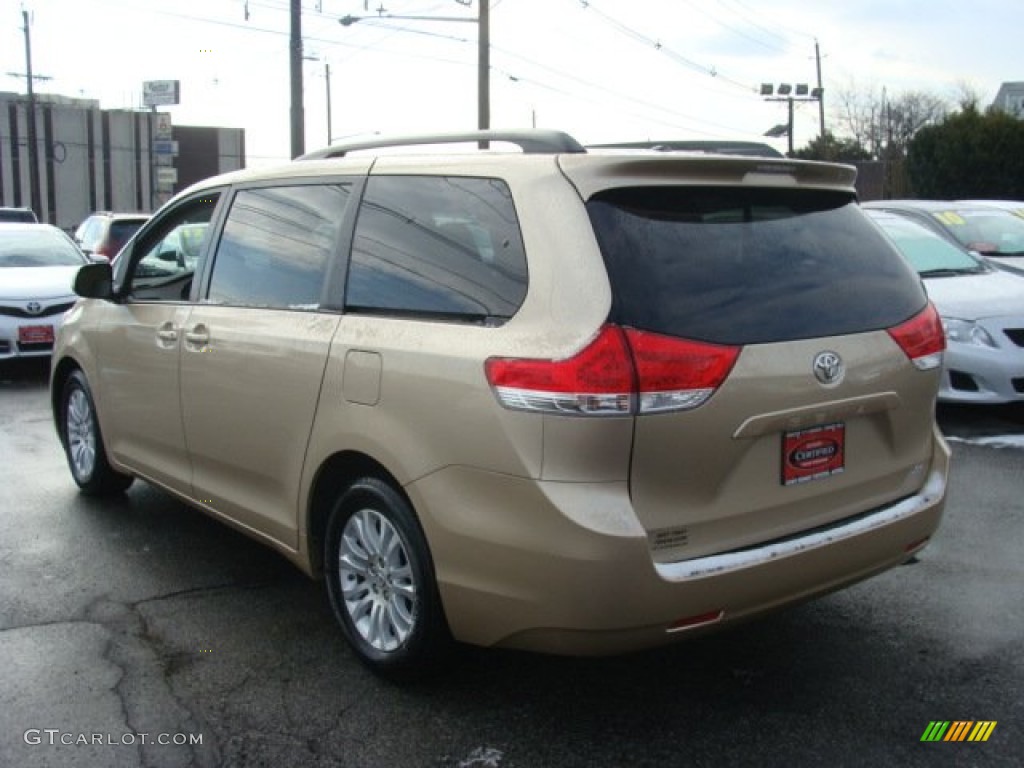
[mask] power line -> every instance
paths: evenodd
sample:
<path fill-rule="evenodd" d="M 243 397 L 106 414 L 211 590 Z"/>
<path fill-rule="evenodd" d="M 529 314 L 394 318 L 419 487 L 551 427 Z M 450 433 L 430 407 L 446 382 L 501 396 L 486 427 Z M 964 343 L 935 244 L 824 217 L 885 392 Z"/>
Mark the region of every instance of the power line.
<path fill-rule="evenodd" d="M 743 30 L 724 21 L 712 13 L 705 7 L 693 0 L 686 0 L 690 7 L 710 19 L 721 27 L 754 43 L 769 50 L 785 53 L 789 52 L 775 44 L 767 42 L 759 38 L 754 36 Z"/>
<path fill-rule="evenodd" d="M 709 67 L 692 60 L 675 51 L 666 47 L 658 40 L 650 37 L 638 31 L 598 9 L 588 0 L 578 0 L 583 9 L 591 11 L 607 23 L 628 37 L 665 55 L 674 61 L 693 70 L 714 78 L 719 81 L 727 83 L 749 92 L 753 90 L 752 85 L 742 83 L 721 73 L 713 66 Z"/>
<path fill-rule="evenodd" d="M 747 16 L 743 16 L 747 23 L 759 28 L 771 35 L 781 39 L 786 40 L 784 36 L 757 23 L 753 21 Z M 749 7 L 739 0 L 727 0 L 743 9 L 749 14 L 761 15 L 754 9 Z M 815 39 L 814 35 L 805 32 L 797 29 L 780 25 L 780 28 L 786 29 L 795 34 L 811 39 Z"/>
<path fill-rule="evenodd" d="M 680 113 L 665 107 L 661 104 L 645 101 L 634 96 L 620 92 L 601 84 L 586 80 L 576 75 L 542 64 L 522 55 L 493 45 L 493 49 L 505 55 L 522 61 L 530 65 L 564 79 L 575 82 L 594 90 L 604 92 L 624 101 L 631 102 L 642 107 L 655 109 L 673 117 L 696 122 L 710 127 L 744 134 L 749 133 L 708 121 L 691 115 Z M 558 91 L 550 86 L 540 85 L 572 97 L 594 102 L 597 101 L 581 95 L 564 91 Z M 662 120 L 657 121 L 678 128 L 684 127 L 677 124 L 670 124 Z M 699 129 L 686 128 L 702 133 L 707 132 Z M 518 79 L 528 81 L 521 77 Z"/>

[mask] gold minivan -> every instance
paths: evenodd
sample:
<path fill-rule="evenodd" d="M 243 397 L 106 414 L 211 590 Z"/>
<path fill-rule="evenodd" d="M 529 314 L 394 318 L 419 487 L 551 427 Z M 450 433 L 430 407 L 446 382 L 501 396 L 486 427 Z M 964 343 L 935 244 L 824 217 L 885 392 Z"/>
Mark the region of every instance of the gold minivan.
<path fill-rule="evenodd" d="M 490 132 L 337 144 L 278 168 L 236 172 L 204 181 L 177 195 L 140 230 L 115 263 L 83 266 L 74 284 L 80 300 L 61 327 L 52 362 L 52 404 L 73 479 L 86 494 L 122 493 L 136 476 L 277 549 L 312 577 L 323 578 L 339 624 L 359 659 L 381 674 L 408 674 L 431 664 L 453 641 L 572 654 L 605 654 L 658 645 L 847 585 L 905 561 L 926 545 L 940 523 L 950 456 L 933 419 L 945 340 L 919 279 L 857 207 L 852 167 L 780 159 L 649 151 L 587 150 L 566 134 L 547 131 Z M 419 154 L 384 152 L 390 145 L 493 141 L 490 151 L 454 146 Z"/>

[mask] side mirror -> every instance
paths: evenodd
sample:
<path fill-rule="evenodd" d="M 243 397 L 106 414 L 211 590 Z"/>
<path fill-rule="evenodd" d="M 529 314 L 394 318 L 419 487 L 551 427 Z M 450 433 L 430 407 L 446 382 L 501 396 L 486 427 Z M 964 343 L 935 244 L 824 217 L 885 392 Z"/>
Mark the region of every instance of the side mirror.
<path fill-rule="evenodd" d="M 109 262 L 87 264 L 81 267 L 76 274 L 73 284 L 73 291 L 79 296 L 85 298 L 108 299 L 113 298 L 112 277 L 112 270 Z"/>

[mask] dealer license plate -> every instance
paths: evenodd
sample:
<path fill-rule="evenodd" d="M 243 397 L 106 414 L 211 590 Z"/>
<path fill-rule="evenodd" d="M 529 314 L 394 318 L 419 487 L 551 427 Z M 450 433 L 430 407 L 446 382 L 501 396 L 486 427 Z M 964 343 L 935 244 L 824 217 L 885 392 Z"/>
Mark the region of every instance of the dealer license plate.
<path fill-rule="evenodd" d="M 25 325 L 18 328 L 18 339 L 20 344 L 42 344 L 47 343 L 52 344 L 54 341 L 54 330 L 52 325 Z"/>
<path fill-rule="evenodd" d="M 782 441 L 782 483 L 787 486 L 816 480 L 842 473 L 845 467 L 845 423 L 833 423 L 801 430 L 784 433 Z"/>

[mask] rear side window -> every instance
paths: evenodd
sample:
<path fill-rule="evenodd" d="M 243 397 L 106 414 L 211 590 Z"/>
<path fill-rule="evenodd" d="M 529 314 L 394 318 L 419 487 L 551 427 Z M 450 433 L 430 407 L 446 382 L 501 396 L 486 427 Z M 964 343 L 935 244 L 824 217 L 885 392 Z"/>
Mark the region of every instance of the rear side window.
<path fill-rule="evenodd" d="M 356 225 L 346 295 L 347 311 L 434 317 L 470 322 L 493 323 L 512 317 L 521 304 L 527 291 L 527 268 L 519 226 L 510 192 L 503 181 L 483 178 L 378 176 L 369 178 Z"/>
<path fill-rule="evenodd" d="M 210 303 L 298 310 L 315 310 L 320 309 L 327 271 L 334 254 L 342 217 L 351 191 L 351 184 L 325 184 L 286 186 L 243 190 L 238 192 L 232 203 L 215 256 L 208 297 Z"/>
<path fill-rule="evenodd" d="M 613 293 L 613 321 L 639 329 L 720 344 L 743 345 L 856 333 L 891 327 L 918 313 L 927 301 L 917 276 L 846 194 L 812 190 L 654 187 L 610 190 L 597 195 L 586 204 L 609 272 Z"/>

